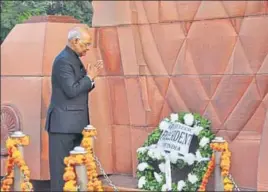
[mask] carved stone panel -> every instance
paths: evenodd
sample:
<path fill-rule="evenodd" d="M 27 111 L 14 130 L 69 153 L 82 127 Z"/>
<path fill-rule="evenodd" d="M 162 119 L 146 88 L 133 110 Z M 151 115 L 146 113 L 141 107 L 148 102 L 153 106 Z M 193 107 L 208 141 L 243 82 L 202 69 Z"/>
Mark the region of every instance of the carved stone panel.
<path fill-rule="evenodd" d="M 18 111 L 13 105 L 9 104 L 5 104 L 1 105 L 1 156 L 3 156 L 7 155 L 7 150 L 5 144 L 6 141 L 8 137 L 12 132 L 21 130 L 19 114 L 18 115 Z"/>

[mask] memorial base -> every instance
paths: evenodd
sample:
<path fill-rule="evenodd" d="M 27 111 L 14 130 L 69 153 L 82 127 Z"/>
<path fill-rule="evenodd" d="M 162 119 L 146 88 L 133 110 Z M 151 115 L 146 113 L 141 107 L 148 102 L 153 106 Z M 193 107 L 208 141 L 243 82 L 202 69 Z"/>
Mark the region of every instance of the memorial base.
<path fill-rule="evenodd" d="M 146 190 L 141 190 L 137 188 L 137 186 L 138 180 L 130 175 L 109 175 L 109 177 L 113 184 L 117 187 L 118 191 L 144 191 Z M 103 184 L 104 191 L 114 191 L 113 187 L 108 184 L 108 183 L 103 176 L 98 177 L 102 180 Z"/>
<path fill-rule="evenodd" d="M 130 175 L 122 175 L 118 174 L 120 175 L 109 175 L 110 180 L 111 180 L 116 187 L 117 187 L 118 191 L 147 191 L 145 190 L 141 190 L 137 188 L 138 179 Z M 114 191 L 113 187 L 110 186 L 104 178 L 103 176 L 98 177 L 102 180 L 103 184 L 104 191 Z M 213 174 L 212 174 L 207 186 L 207 190 L 209 191 L 213 191 L 214 183 L 214 178 Z"/>

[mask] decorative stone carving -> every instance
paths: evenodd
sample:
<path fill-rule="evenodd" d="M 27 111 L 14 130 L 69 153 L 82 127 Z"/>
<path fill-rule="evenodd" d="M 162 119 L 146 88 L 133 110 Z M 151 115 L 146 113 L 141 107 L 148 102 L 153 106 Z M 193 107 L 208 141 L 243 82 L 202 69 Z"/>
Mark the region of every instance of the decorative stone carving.
<path fill-rule="evenodd" d="M 21 130 L 20 121 L 19 115 L 17 110 L 13 105 L 9 104 L 5 104 L 1 105 L 1 156 L 7 155 L 7 150 L 5 144 L 6 141 L 10 133 Z"/>

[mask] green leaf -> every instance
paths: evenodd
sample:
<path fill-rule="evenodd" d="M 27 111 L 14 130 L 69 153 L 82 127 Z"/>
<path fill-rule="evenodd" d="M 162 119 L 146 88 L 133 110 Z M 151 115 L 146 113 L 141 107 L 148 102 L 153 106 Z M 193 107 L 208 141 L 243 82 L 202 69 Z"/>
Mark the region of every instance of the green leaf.
<path fill-rule="evenodd" d="M 32 16 L 47 15 L 65 15 L 72 16 L 77 19 L 81 22 L 91 26 L 92 21 L 93 9 L 91 1 L 81 1 L 78 0 L 74 1 L 1 1 L 1 41 L 3 41 L 11 30 L 17 24 L 23 23 L 24 21 L 28 19 Z"/>

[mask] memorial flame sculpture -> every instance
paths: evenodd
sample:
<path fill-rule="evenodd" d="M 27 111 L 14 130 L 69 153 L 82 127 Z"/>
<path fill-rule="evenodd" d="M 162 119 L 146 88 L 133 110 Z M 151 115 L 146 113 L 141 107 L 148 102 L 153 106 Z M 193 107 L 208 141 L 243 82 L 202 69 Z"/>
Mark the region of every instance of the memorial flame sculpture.
<path fill-rule="evenodd" d="M 136 151 L 142 144 L 163 118 L 174 112 L 188 111 L 194 113 L 198 113 L 211 120 L 212 131 L 218 136 L 222 136 L 229 143 L 230 151 L 233 152 L 231 172 L 239 186 L 252 189 L 268 190 L 268 153 L 266 147 L 268 143 L 268 74 L 268 6 L 267 1 L 93 1 L 94 11 L 92 33 L 95 40 L 93 50 L 98 50 L 105 64 L 103 75 L 96 80 L 96 90 L 91 94 L 89 103 L 91 123 L 98 128 L 98 138 L 96 142 L 96 152 L 106 172 L 112 174 L 126 174 L 136 177 L 137 159 Z M 67 30 L 76 25 L 80 25 L 78 21 L 70 17 L 45 16 L 47 17 L 34 17 L 25 23 L 16 25 L 1 45 L 1 105 L 8 103 L 14 104 L 21 114 L 23 132 L 30 135 L 32 142 L 25 151 L 25 159 L 32 173 L 32 179 L 44 180 L 49 179 L 47 137 L 44 127 L 45 116 L 50 95 L 50 77 L 52 60 L 65 45 Z M 96 59 L 96 55 L 93 51 L 83 60 L 85 64 Z M 1 156 L 1 172 L 7 159 Z"/>

